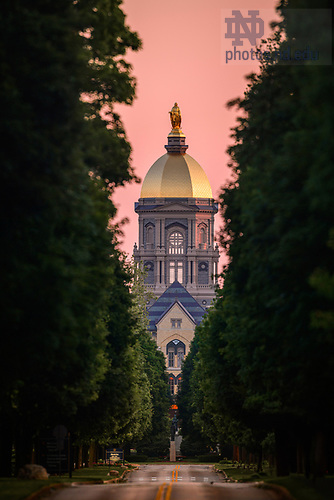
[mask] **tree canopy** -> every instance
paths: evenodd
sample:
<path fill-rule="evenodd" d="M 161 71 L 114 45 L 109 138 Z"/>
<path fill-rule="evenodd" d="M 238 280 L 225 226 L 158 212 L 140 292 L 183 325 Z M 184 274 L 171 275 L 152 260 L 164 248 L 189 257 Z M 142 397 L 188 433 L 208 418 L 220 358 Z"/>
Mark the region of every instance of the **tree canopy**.
<path fill-rule="evenodd" d="M 3 140 L 1 178 L 2 189 L 0 222 L 3 239 L 1 262 L 1 302 L 2 328 L 5 334 L 0 356 L 1 387 L 0 391 L 1 451 L 1 474 L 9 474 L 12 442 L 16 445 L 17 465 L 30 461 L 31 441 L 40 430 L 74 414 L 77 408 L 97 398 L 102 382 L 115 356 L 107 351 L 109 345 L 114 351 L 127 349 L 131 335 L 110 333 L 110 324 L 126 313 L 123 301 L 127 282 L 115 245 L 116 236 L 108 221 L 116 213 L 110 197 L 114 187 L 136 178 L 129 162 L 131 148 L 126 139 L 122 122 L 113 107 L 115 102 L 132 103 L 136 86 L 130 66 L 123 58 L 128 49 L 136 50 L 141 46 L 138 36 L 127 27 L 119 0 L 96 1 L 54 2 L 48 0 L 4 2 L 0 14 L 3 26 L 0 49 L 2 76 L 0 91 L 2 110 L 1 134 Z"/>
<path fill-rule="evenodd" d="M 233 180 L 221 192 L 221 208 L 225 223 L 219 237 L 229 256 L 229 265 L 225 272 L 222 294 L 197 333 L 199 340 L 198 362 L 202 367 L 200 388 L 204 395 L 204 411 L 209 408 L 212 414 L 228 423 L 236 420 L 240 429 L 244 426 L 257 434 L 258 441 L 263 440 L 265 432 L 275 431 L 278 474 L 284 474 L 301 468 L 308 475 L 311 467 L 315 475 L 334 467 L 330 446 L 333 438 L 331 427 L 334 409 L 328 389 L 333 386 L 333 286 L 333 205 L 331 200 L 334 185 L 332 132 L 333 98 L 330 89 L 333 85 L 333 67 L 305 62 L 298 64 L 279 64 L 274 61 L 263 61 L 260 73 L 249 76 L 249 84 L 243 99 L 234 101 L 242 113 L 233 132 L 234 143 L 229 149 L 232 161 Z M 298 1 L 290 0 L 287 7 L 282 4 L 284 38 L 276 48 L 283 51 L 292 43 L 296 46 L 304 40 L 310 26 L 296 26 L 294 17 L 288 15 L 289 9 L 330 7 L 328 2 Z M 300 455 L 298 464 L 296 449 Z"/>

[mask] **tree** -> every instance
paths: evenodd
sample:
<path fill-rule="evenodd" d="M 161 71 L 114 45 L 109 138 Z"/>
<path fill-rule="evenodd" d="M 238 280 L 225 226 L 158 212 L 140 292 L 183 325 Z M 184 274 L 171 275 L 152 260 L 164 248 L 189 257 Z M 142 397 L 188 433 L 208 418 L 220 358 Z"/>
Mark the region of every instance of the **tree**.
<path fill-rule="evenodd" d="M 105 320 L 108 307 L 108 291 L 117 265 L 118 255 L 111 246 L 112 234 L 107 231 L 108 219 L 115 214 L 115 208 L 108 198 L 114 187 L 134 177 L 129 164 L 130 147 L 118 116 L 113 111 L 113 102 L 131 102 L 134 95 L 134 81 L 130 74 L 130 67 L 122 58 L 128 48 L 137 49 L 140 45 L 137 35 L 124 26 L 124 16 L 116 0 L 104 2 L 26 1 L 4 3 L 1 13 L 4 28 L 0 50 L 3 78 L 0 84 L 3 116 L 1 131 L 4 145 L 1 178 L 3 193 L 0 219 L 3 238 L 1 268 L 3 284 L 1 296 L 3 329 L 6 333 L 6 342 L 1 350 L 1 474 L 10 474 L 10 458 L 13 438 L 16 444 L 17 467 L 30 460 L 32 440 L 40 430 L 74 413 L 78 407 L 96 399 L 100 385 L 108 366 L 105 350 L 108 333 Z M 112 307 L 119 308 L 116 296 Z"/>
<path fill-rule="evenodd" d="M 212 442 L 209 436 L 208 428 L 212 429 L 213 424 L 212 417 L 212 413 L 208 419 L 207 415 L 202 418 L 204 395 L 200 383 L 202 376 L 198 377 L 198 373 L 195 369 L 199 347 L 199 327 L 196 327 L 194 337 L 191 343 L 189 352 L 182 366 L 182 384 L 177 396 L 177 401 L 179 412 L 179 419 L 181 423 L 181 432 L 182 436 L 181 449 L 183 455 L 190 456 L 207 453 Z M 216 442 L 214 437 L 213 442 Z"/>
<path fill-rule="evenodd" d="M 333 67 L 314 66 L 310 64 L 286 65 L 264 60 L 259 74 L 250 76 L 248 88 L 243 99 L 234 101 L 242 113 L 233 135 L 235 143 L 229 148 L 234 178 L 221 193 L 221 206 L 225 221 L 220 240 L 228 252 L 230 263 L 225 273 L 222 296 L 201 326 L 198 359 L 202 370 L 204 401 L 203 410 L 219 417 L 221 426 L 235 420 L 260 435 L 255 436 L 258 442 L 263 441 L 266 432 L 275 431 L 277 471 L 280 476 L 297 470 L 320 475 L 333 465 L 330 449 L 332 439 L 333 400 L 328 397 L 328 388 L 333 386 L 333 342 L 331 317 L 332 303 L 331 278 L 333 274 L 331 239 L 333 224 L 333 211 L 331 201 L 334 180 L 332 170 L 333 152 L 331 139 L 332 129 L 333 97 L 329 90 L 333 84 Z M 296 26 L 297 21 L 283 9 L 285 38 L 276 48 L 283 51 L 291 44 L 295 47 L 302 43 L 311 26 Z M 291 0 L 288 8 L 300 7 L 300 2 Z M 305 1 L 302 6 L 313 8 L 315 2 Z"/>
<path fill-rule="evenodd" d="M 148 300 L 151 296 L 145 286 L 145 279 L 146 271 L 140 264 L 132 263 L 133 280 L 132 281 L 131 294 L 133 301 L 133 313 L 137 320 L 136 333 L 138 340 L 138 344 L 142 352 L 144 362 L 143 371 L 147 376 L 149 383 L 149 391 L 151 396 L 152 404 L 151 424 L 142 435 L 135 440 L 135 447 L 141 452 L 150 456 L 155 456 L 164 455 L 168 452 L 169 442 L 170 424 L 168 414 L 170 403 L 169 389 L 164 357 L 161 351 L 158 350 L 156 343 L 152 338 L 148 329 L 149 323 L 146 305 Z"/>
<path fill-rule="evenodd" d="M 156 343 L 152 340 L 147 330 L 148 325 L 146 307 L 147 294 L 144 283 L 144 271 L 133 264 L 126 263 L 124 258 L 119 257 L 115 271 L 115 276 L 111 283 L 109 301 L 110 306 L 106 324 L 108 331 L 106 352 L 110 363 L 100 390 L 98 398 L 89 405 L 80 409 L 79 415 L 74 417 L 72 425 L 76 432 L 76 443 L 87 445 L 93 441 L 101 445 L 117 445 L 127 448 L 136 445 L 143 451 L 148 448 L 151 454 L 168 447 L 168 419 L 167 415 L 169 407 L 168 388 L 163 355 L 157 349 Z M 115 302 L 119 304 L 116 311 L 113 306 Z M 126 282 L 129 286 L 123 287 Z"/>

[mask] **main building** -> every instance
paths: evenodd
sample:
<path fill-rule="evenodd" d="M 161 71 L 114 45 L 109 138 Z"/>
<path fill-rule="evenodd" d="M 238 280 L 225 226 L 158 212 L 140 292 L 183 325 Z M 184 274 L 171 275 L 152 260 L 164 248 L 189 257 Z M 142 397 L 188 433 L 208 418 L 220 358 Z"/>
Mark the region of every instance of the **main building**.
<path fill-rule="evenodd" d="M 155 297 L 148 302 L 149 327 L 153 337 L 166 357 L 171 393 L 175 394 L 180 383 L 180 375 L 183 358 L 188 354 L 195 327 L 200 323 L 206 310 L 214 298 L 219 255 L 218 247 L 214 242 L 214 217 L 218 210 L 217 204 L 213 200 L 211 187 L 205 172 L 195 159 L 187 154 L 186 138 L 181 129 L 181 116 L 179 107 L 176 102 L 170 113 L 172 129 L 168 136 L 167 153 L 162 156 L 151 166 L 143 182 L 139 201 L 135 205 L 135 210 L 139 217 L 139 242 L 134 248 L 134 258 L 136 262 L 142 262 L 147 270 L 146 285 Z"/>

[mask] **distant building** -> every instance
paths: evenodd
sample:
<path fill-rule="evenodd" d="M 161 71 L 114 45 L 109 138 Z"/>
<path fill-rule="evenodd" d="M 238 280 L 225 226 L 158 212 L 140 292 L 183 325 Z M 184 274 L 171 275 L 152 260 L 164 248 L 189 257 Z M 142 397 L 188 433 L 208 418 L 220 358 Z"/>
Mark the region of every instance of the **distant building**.
<path fill-rule="evenodd" d="M 172 130 L 168 136 L 167 152 L 154 163 L 146 175 L 142 186 L 140 199 L 135 205 L 135 210 L 139 217 L 139 243 L 134 248 L 134 258 L 136 262 L 142 261 L 147 271 L 146 286 L 157 298 L 148 304 L 150 331 L 166 358 L 169 375 L 171 393 L 175 394 L 180 383 L 180 373 L 183 359 L 188 354 L 195 327 L 200 323 L 206 310 L 214 298 L 219 256 L 218 246 L 214 242 L 214 217 L 218 210 L 218 205 L 213 201 L 211 187 L 203 168 L 186 151 L 185 137 L 181 129 L 181 114 L 176 102 L 171 112 Z"/>

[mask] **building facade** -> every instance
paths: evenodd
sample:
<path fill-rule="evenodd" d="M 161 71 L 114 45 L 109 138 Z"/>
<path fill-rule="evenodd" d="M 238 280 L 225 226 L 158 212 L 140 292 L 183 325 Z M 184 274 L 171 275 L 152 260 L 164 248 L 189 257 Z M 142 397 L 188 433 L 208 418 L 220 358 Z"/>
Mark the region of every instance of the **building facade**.
<path fill-rule="evenodd" d="M 160 157 L 149 170 L 143 182 L 140 199 L 134 206 L 139 218 L 139 239 L 134 248 L 134 258 L 136 262 L 142 262 L 147 270 L 146 287 L 156 296 L 148 304 L 148 310 L 152 335 L 165 356 L 170 376 L 171 393 L 175 394 L 180 383 L 180 373 L 183 359 L 188 353 L 195 326 L 199 324 L 205 312 L 214 298 L 219 255 L 218 247 L 214 241 L 214 217 L 218 210 L 217 204 L 213 201 L 211 187 L 205 172 L 195 159 L 186 153 L 188 147 L 185 142 L 186 138 L 181 129 L 181 114 L 176 102 L 170 113 L 172 126 L 166 147 L 167 153 Z"/>

